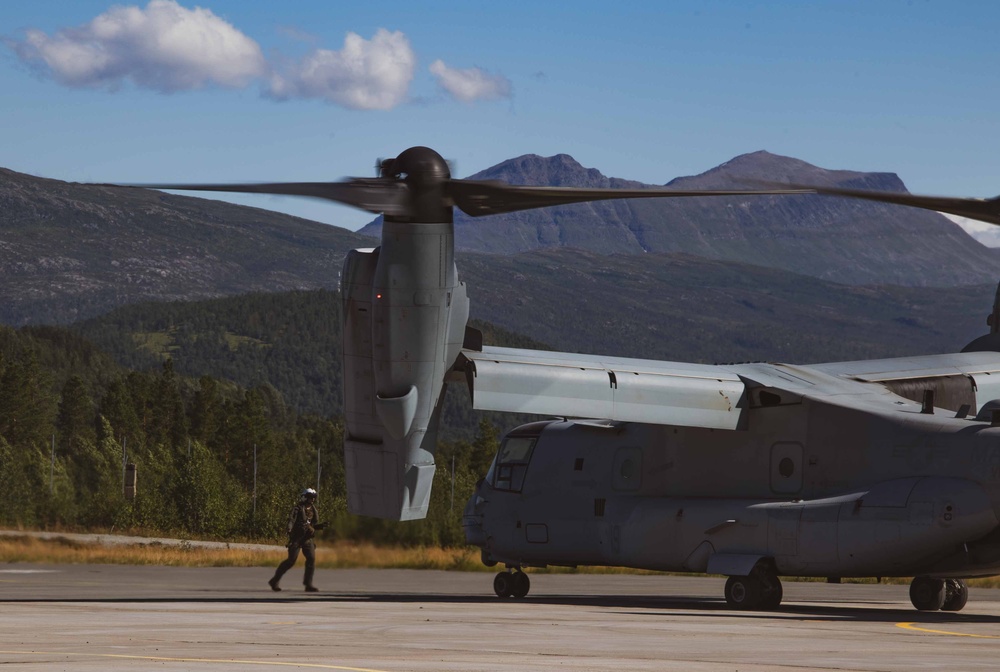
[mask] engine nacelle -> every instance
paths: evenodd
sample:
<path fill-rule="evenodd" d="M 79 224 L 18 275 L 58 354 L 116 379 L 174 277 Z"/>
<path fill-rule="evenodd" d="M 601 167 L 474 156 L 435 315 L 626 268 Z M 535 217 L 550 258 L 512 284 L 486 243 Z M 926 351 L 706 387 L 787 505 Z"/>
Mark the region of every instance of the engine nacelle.
<path fill-rule="evenodd" d="M 445 375 L 455 361 L 462 346 L 470 308 L 464 284 L 459 282 L 453 256 L 453 223 L 409 224 L 385 221 L 381 247 L 373 250 L 353 250 L 345 260 L 342 284 L 344 307 L 344 370 L 346 427 L 345 454 L 349 511 L 355 514 L 402 520 L 425 518 L 435 469 L 434 456 Z"/>

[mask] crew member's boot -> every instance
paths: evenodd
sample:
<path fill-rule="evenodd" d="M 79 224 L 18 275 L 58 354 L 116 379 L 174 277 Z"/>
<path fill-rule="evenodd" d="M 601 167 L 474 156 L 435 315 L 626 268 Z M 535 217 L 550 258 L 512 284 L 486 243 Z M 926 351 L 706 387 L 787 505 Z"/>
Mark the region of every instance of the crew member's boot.
<path fill-rule="evenodd" d="M 318 588 L 313 585 L 314 568 L 314 564 L 310 562 L 310 558 L 307 558 L 307 562 L 304 574 L 304 583 L 306 592 L 317 592 Z"/>

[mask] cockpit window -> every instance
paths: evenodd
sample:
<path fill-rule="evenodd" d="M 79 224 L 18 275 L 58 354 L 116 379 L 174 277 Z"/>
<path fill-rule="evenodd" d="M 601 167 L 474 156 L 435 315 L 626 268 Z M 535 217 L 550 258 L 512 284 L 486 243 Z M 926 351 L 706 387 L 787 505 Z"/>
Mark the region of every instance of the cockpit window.
<path fill-rule="evenodd" d="M 528 464 L 537 439 L 536 437 L 508 437 L 502 443 L 493 466 L 488 476 L 490 482 L 495 489 L 516 492 L 521 491 Z"/>

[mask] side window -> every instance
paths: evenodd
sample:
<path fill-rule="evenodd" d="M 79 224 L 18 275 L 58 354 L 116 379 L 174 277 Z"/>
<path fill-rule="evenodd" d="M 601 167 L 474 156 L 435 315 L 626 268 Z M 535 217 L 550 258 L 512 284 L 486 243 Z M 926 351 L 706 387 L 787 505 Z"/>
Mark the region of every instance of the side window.
<path fill-rule="evenodd" d="M 642 450 L 638 447 L 624 447 L 618 449 L 615 456 L 612 474 L 612 486 L 615 490 L 624 491 L 634 491 L 640 489 L 642 478 Z"/>
<path fill-rule="evenodd" d="M 498 490 L 517 492 L 521 491 L 528 464 L 537 438 L 533 437 L 508 437 L 503 441 L 491 471 L 493 487 Z"/>

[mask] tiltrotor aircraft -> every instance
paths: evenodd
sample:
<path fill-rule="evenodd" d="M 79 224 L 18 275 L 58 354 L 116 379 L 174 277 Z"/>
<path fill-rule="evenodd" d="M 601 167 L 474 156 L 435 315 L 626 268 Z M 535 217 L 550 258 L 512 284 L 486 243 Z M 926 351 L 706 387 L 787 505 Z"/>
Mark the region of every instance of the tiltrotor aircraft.
<path fill-rule="evenodd" d="M 773 609 L 782 601 L 781 575 L 828 577 L 914 576 L 909 595 L 917 610 L 961 610 L 969 594 L 963 578 L 1000 574 L 1000 410 L 1000 321 L 1000 292 L 990 320 L 991 333 L 956 354 L 799 366 L 787 364 L 702 365 L 490 347 L 467 325 L 469 302 L 454 261 L 453 207 L 474 217 L 556 205 L 607 199 L 805 193 L 853 197 L 941 211 L 1000 225 L 1000 201 L 933 197 L 801 186 L 749 191 L 699 191 L 545 188 L 451 178 L 448 164 L 433 150 L 417 146 L 380 163 L 380 177 L 325 183 L 143 185 L 158 188 L 316 196 L 385 215 L 380 247 L 353 250 L 345 260 L 343 274 L 346 428 L 345 448 L 349 510 L 355 514 L 405 520 L 425 517 L 432 485 L 438 419 L 446 381 L 467 383 L 475 408 L 562 417 L 509 431 L 463 514 L 467 541 L 481 547 L 484 564 L 507 566 L 493 581 L 498 596 L 525 597 L 530 585 L 523 568 L 550 565 L 602 565 L 726 575 L 725 598 L 736 609 Z"/>

